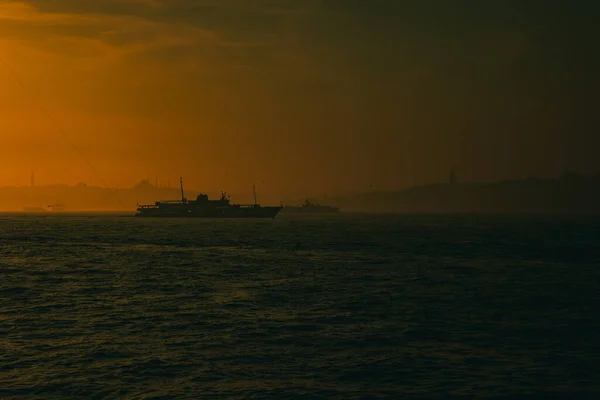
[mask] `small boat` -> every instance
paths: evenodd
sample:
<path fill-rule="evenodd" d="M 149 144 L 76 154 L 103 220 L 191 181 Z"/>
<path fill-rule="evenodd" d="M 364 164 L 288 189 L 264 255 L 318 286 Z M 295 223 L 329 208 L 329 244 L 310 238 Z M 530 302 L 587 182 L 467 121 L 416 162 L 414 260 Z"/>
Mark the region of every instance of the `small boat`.
<path fill-rule="evenodd" d="M 336 213 L 340 212 L 340 208 L 326 205 L 317 204 L 313 203 L 306 199 L 304 203 L 300 206 L 285 206 L 283 210 L 284 213 L 312 214 L 323 214 Z"/>
<path fill-rule="evenodd" d="M 65 209 L 64 205 L 57 203 L 55 204 L 48 205 L 48 210 L 53 211 L 64 211 Z"/>

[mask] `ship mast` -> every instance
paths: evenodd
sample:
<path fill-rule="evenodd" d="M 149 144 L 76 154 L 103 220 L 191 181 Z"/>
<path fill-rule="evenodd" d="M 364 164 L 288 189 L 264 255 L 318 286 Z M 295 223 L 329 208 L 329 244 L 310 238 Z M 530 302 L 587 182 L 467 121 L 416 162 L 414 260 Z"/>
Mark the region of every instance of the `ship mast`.
<path fill-rule="evenodd" d="M 255 207 L 257 205 L 256 192 L 255 185 L 253 185 L 254 202 Z"/>
<path fill-rule="evenodd" d="M 183 186 L 183 180 L 181 176 L 180 179 L 180 183 L 181 195 L 182 203 L 185 203 L 184 191 Z"/>

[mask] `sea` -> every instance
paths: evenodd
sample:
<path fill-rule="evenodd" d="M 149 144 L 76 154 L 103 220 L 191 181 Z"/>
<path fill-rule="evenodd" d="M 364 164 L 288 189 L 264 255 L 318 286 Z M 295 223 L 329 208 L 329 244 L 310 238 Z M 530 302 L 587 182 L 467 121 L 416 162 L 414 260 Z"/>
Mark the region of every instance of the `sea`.
<path fill-rule="evenodd" d="M 123 214 L 50 214 L 0 214 L 0 399 L 305 399 L 488 398 L 600 398 L 600 215 L 445 215 L 343 214 L 332 216 L 284 216 L 267 220 L 139 219 Z"/>

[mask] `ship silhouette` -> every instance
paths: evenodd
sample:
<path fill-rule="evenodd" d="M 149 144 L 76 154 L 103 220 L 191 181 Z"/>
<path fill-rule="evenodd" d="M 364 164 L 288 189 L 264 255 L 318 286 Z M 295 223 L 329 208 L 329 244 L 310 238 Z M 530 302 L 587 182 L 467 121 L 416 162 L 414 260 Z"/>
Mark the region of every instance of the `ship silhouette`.
<path fill-rule="evenodd" d="M 64 205 L 59 203 L 55 203 L 55 204 L 48 205 L 47 208 L 50 211 L 65 211 L 65 207 Z"/>
<path fill-rule="evenodd" d="M 256 203 L 256 192 L 254 189 L 254 204 L 230 204 L 230 198 L 225 192 L 221 192 L 221 198 L 217 200 L 210 200 L 206 194 L 199 194 L 195 200 L 189 200 L 185 198 L 183 187 L 183 178 L 180 179 L 181 195 L 181 200 L 174 200 L 158 201 L 151 205 L 139 205 L 135 217 L 157 217 L 180 218 L 274 218 L 281 210 L 283 206 L 262 206 Z"/>
<path fill-rule="evenodd" d="M 306 213 L 310 214 L 329 213 L 336 213 L 340 212 L 340 208 L 326 205 L 317 204 L 313 203 L 306 199 L 302 205 L 298 206 L 284 206 L 284 213 Z"/>

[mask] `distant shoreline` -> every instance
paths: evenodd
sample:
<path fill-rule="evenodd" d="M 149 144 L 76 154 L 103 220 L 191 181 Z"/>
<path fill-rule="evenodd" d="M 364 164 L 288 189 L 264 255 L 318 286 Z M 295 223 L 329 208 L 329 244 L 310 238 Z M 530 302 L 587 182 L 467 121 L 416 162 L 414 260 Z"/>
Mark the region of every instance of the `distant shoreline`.
<path fill-rule="evenodd" d="M 401 190 L 364 192 L 356 194 L 325 197 L 309 197 L 318 203 L 341 208 L 341 213 L 393 213 L 408 214 L 481 213 L 572 214 L 591 214 L 600 213 L 600 174 L 585 176 L 570 171 L 557 178 L 534 178 L 493 182 L 461 183 L 454 181 L 416 186 Z M 61 185 L 33 187 L 0 187 L 0 212 L 19 213 L 33 212 L 24 208 L 38 209 L 37 214 L 74 213 L 120 213 L 135 212 L 138 204 L 152 204 L 156 201 L 181 198 L 179 189 L 158 188 L 145 181 L 132 188 L 114 190 L 98 187 Z M 271 194 L 258 201 L 263 205 L 278 204 L 282 203 L 290 205 L 298 204 L 303 201 L 291 199 L 282 200 Z M 65 211 L 40 211 L 49 205 L 58 203 L 64 204 Z M 233 201 L 242 203 L 248 200 L 246 195 L 238 195 Z M 185 197 L 195 198 L 198 192 L 186 191 Z"/>

